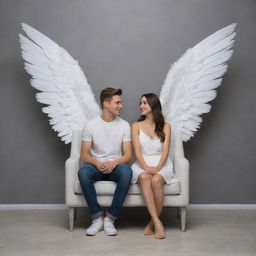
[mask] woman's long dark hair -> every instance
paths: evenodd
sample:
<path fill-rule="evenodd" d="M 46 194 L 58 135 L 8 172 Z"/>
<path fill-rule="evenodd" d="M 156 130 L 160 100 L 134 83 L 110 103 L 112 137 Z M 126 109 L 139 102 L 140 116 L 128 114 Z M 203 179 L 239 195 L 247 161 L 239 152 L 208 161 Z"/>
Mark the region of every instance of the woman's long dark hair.
<path fill-rule="evenodd" d="M 163 130 L 165 122 L 164 117 L 162 113 L 162 109 L 160 101 L 157 95 L 153 93 L 149 93 L 142 95 L 140 99 L 140 105 L 141 103 L 142 96 L 146 98 L 148 103 L 151 108 L 152 113 L 153 117 L 153 121 L 155 122 L 155 132 L 160 139 L 161 142 L 164 142 L 165 138 L 165 135 Z M 145 120 L 146 116 L 145 115 L 141 115 L 139 119 L 136 121 L 140 122 L 144 120 Z"/>

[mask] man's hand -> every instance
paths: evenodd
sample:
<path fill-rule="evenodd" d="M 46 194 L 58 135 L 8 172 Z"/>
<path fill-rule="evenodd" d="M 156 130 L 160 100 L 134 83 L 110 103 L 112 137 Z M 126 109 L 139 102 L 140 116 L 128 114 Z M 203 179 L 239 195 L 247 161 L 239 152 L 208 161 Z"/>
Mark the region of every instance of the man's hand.
<path fill-rule="evenodd" d="M 104 162 L 105 170 L 103 172 L 104 174 L 108 174 L 112 173 L 113 169 L 117 166 L 118 162 L 115 160 L 111 161 Z"/>
<path fill-rule="evenodd" d="M 102 162 L 97 160 L 95 164 L 96 168 L 100 171 L 103 172 L 104 171 L 106 167 L 105 166 L 105 162 Z"/>

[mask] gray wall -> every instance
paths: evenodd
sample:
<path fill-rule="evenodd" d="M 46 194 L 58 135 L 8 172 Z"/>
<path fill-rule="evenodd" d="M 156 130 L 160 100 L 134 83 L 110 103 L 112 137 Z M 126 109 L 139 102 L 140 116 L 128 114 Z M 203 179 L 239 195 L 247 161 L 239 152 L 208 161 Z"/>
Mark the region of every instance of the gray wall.
<path fill-rule="evenodd" d="M 124 105 L 123 118 L 132 123 L 138 116 L 138 100 L 141 94 L 147 92 L 159 93 L 170 63 L 176 61 L 187 49 L 217 30 L 233 22 L 237 22 L 237 38 L 234 55 L 229 64 L 229 68 L 218 91 L 218 96 L 212 103 L 212 112 L 203 116 L 204 120 L 201 128 L 194 138 L 185 145 L 185 153 L 190 162 L 190 193 L 191 203 L 256 203 L 255 180 L 255 141 L 254 128 L 256 124 L 254 107 L 256 90 L 254 84 L 255 78 L 256 1 L 251 0 L 178 0 L 140 1 L 125 0 L 93 1 L 77 0 L 73 1 L 63 0 L 46 1 L 20 0 L 12 0 L 0 2 L 0 70 L 1 82 L 0 105 L 1 112 L 0 187 L 0 203 L 64 203 L 64 162 L 69 154 L 70 145 L 64 145 L 49 126 L 48 119 L 41 111 L 42 105 L 35 100 L 35 91 L 29 84 L 29 77 L 24 70 L 19 48 L 18 35 L 21 31 L 20 23 L 25 22 L 46 34 L 69 51 L 71 55 L 78 59 L 96 95 L 107 85 L 124 89 Z"/>

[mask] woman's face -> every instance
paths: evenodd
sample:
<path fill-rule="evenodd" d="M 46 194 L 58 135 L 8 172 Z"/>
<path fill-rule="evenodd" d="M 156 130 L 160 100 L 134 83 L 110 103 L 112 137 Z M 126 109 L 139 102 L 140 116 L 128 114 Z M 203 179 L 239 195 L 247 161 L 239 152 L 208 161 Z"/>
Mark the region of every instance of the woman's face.
<path fill-rule="evenodd" d="M 151 108 L 147 101 L 146 97 L 144 95 L 141 99 L 140 104 L 141 115 L 146 115 L 150 113 L 151 113 Z"/>

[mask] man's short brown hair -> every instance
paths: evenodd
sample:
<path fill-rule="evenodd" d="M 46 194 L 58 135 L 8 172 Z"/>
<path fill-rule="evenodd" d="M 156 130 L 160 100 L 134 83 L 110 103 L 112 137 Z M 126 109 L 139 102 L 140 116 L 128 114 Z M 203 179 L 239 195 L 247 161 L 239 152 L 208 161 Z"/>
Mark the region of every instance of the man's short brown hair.
<path fill-rule="evenodd" d="M 100 98 L 100 102 L 103 109 L 103 102 L 106 101 L 110 101 L 114 95 L 122 95 L 122 91 L 121 89 L 117 89 L 109 87 L 104 89 L 101 91 Z"/>

